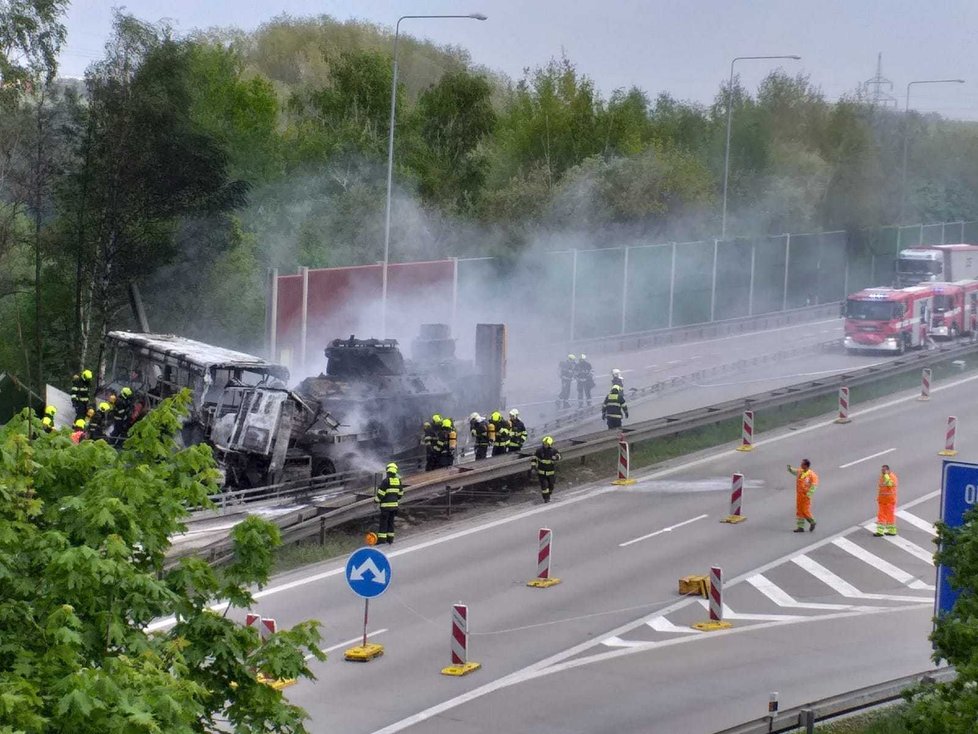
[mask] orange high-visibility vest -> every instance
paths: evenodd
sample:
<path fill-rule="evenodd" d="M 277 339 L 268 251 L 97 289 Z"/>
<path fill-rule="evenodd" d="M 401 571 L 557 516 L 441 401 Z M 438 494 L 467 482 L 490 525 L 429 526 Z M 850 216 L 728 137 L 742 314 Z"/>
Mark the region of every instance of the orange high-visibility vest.
<path fill-rule="evenodd" d="M 878 484 L 878 493 L 880 497 L 895 496 L 897 492 L 898 482 L 898 477 L 894 472 L 890 471 L 886 477 L 881 473 Z"/>

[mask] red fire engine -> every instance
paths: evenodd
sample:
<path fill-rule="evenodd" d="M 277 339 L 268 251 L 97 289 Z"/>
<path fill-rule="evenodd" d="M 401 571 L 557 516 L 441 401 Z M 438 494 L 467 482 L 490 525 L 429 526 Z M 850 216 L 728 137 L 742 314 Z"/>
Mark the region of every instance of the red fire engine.
<path fill-rule="evenodd" d="M 930 333 L 935 338 L 940 337 L 954 339 L 962 334 L 975 334 L 978 328 L 978 280 L 962 280 L 951 283 L 935 283 L 929 284 L 934 293 L 933 310 Z"/>
<path fill-rule="evenodd" d="M 922 347 L 928 338 L 930 319 L 933 308 L 934 295 L 931 285 L 899 289 L 885 288 L 870 288 L 851 295 L 847 298 L 844 309 L 844 346 L 848 352 L 869 351 L 892 351 L 902 354 L 906 349 Z"/>

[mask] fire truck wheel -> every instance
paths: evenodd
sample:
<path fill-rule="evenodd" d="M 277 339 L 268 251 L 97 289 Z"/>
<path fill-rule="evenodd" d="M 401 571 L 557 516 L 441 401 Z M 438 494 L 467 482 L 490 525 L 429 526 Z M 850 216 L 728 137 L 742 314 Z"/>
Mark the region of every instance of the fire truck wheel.
<path fill-rule="evenodd" d="M 906 336 L 902 334 L 899 337 L 898 352 L 897 350 L 898 355 L 903 355 L 906 350 Z"/>

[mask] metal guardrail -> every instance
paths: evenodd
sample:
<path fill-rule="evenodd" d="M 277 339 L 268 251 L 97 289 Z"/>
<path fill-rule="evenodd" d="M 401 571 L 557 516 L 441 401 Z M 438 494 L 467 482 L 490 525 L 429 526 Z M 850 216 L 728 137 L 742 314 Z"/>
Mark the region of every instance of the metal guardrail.
<path fill-rule="evenodd" d="M 824 379 L 809 381 L 701 408 L 637 423 L 620 429 L 632 443 L 665 437 L 740 417 L 744 409 L 773 409 L 834 394 L 840 386 L 859 386 L 920 369 L 925 366 L 978 352 L 978 343 L 941 346 L 933 350 L 912 353 L 886 363 L 837 374 Z M 404 504 L 430 500 L 439 496 L 451 497 L 451 493 L 529 475 L 532 449 L 528 448 L 517 454 L 508 454 L 473 463 L 459 465 L 405 478 Z M 283 541 L 292 542 L 319 535 L 346 522 L 371 516 L 376 512 L 372 497 L 372 487 L 365 487 L 359 491 L 345 492 L 316 506 L 303 508 L 275 519 L 282 531 Z M 558 446 L 563 460 L 581 458 L 618 448 L 618 430 L 603 430 L 593 433 L 559 441 Z M 224 539 L 195 552 L 215 563 L 226 561 L 232 553 L 230 539 Z"/>
<path fill-rule="evenodd" d="M 714 734 L 783 734 L 803 729 L 806 734 L 813 734 L 817 722 L 855 713 L 899 700 L 903 697 L 903 692 L 909 688 L 921 684 L 931 684 L 952 680 L 957 674 L 952 668 L 940 668 L 925 673 L 915 674 L 831 697 L 773 714 L 720 731 Z"/>
<path fill-rule="evenodd" d="M 343 491 L 350 485 L 356 486 L 373 480 L 374 474 L 362 471 L 352 471 L 332 474 L 327 476 L 302 479 L 278 484 L 251 488 L 227 490 L 208 497 L 215 504 L 213 509 L 193 511 L 194 520 L 201 520 L 216 516 L 224 515 L 237 509 L 250 510 L 256 509 L 268 504 L 277 504 L 285 500 L 293 501 L 336 490 Z"/>

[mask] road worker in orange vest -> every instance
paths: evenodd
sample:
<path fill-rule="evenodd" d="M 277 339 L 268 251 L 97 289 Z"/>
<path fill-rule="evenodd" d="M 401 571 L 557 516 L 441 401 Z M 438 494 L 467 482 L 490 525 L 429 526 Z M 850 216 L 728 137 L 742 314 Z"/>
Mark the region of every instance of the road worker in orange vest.
<path fill-rule="evenodd" d="M 877 501 L 878 505 L 877 524 L 875 536 L 880 537 L 887 535 L 897 535 L 897 530 L 895 522 L 895 509 L 897 500 L 898 478 L 896 474 L 890 470 L 889 466 L 884 464 L 881 469 L 881 473 L 878 482 L 878 490 Z"/>
<path fill-rule="evenodd" d="M 818 475 L 812 470 L 809 459 L 803 459 L 798 468 L 787 465 L 788 472 L 796 477 L 796 527 L 794 532 L 803 533 L 806 520 L 809 525 L 809 533 L 815 530 L 816 522 L 811 512 L 811 503 L 812 497 L 818 485 Z"/>

